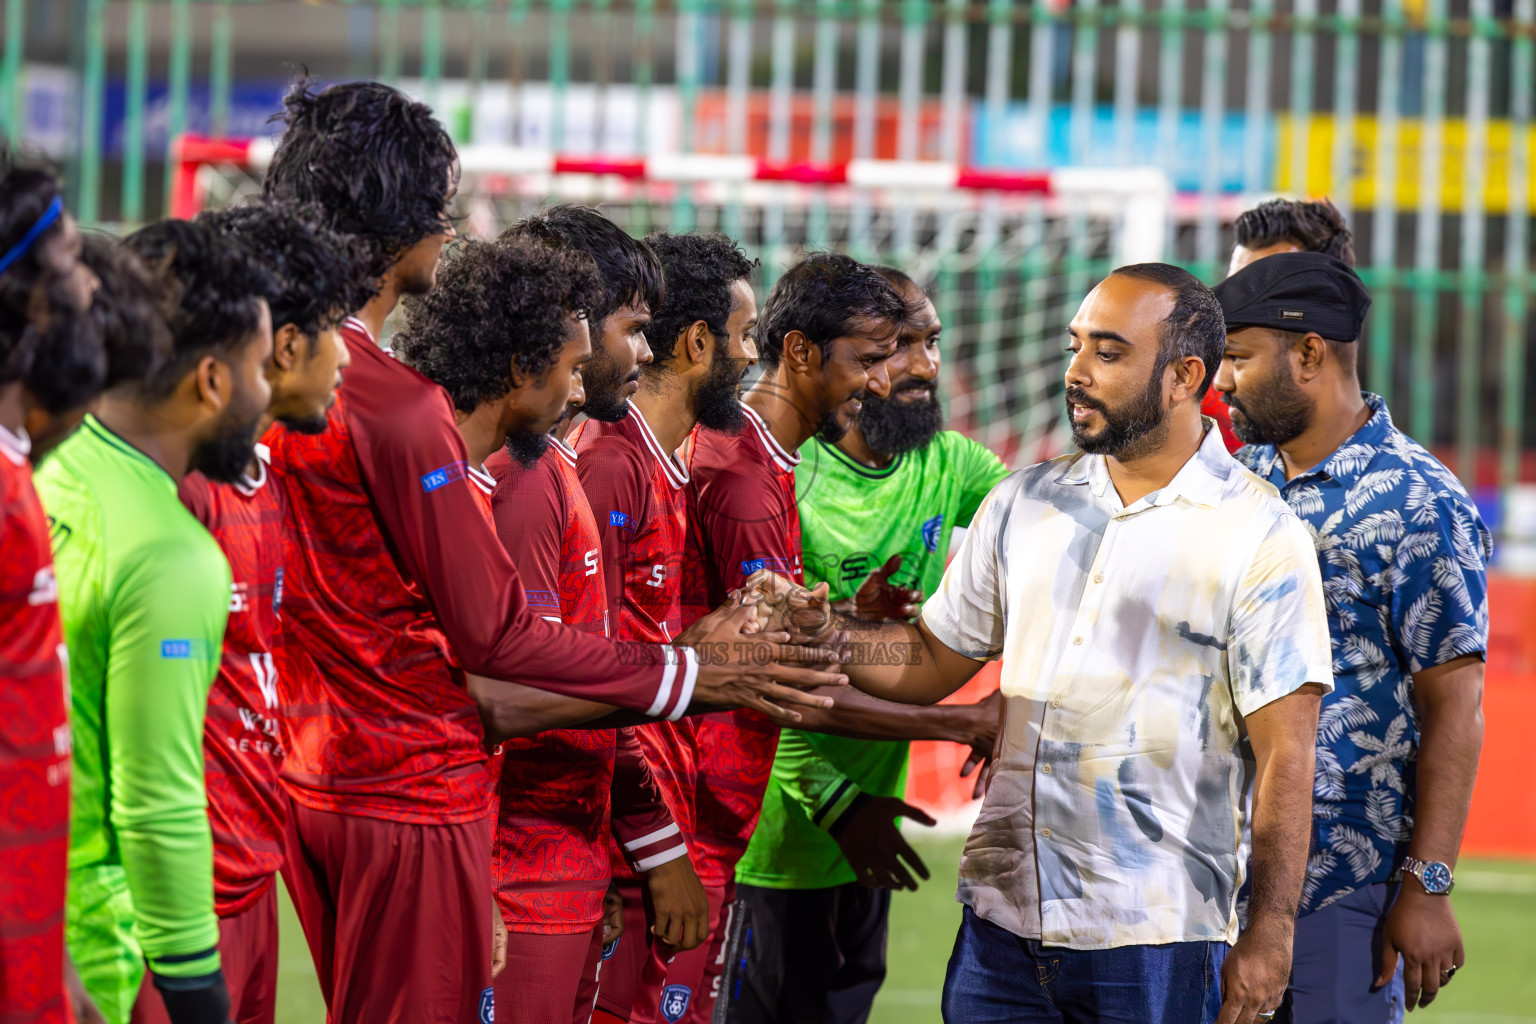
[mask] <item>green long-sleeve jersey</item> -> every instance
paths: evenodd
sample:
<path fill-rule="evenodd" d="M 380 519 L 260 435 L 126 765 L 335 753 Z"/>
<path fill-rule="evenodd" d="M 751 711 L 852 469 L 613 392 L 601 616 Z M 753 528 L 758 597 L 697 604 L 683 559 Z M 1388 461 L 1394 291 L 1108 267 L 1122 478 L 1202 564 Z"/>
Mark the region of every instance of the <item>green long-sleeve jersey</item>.
<path fill-rule="evenodd" d="M 66 919 L 72 950 L 90 989 L 89 963 L 143 964 L 165 978 L 196 978 L 219 968 L 212 876 L 212 845 L 204 784 L 203 730 L 208 693 L 217 670 L 230 597 L 230 569 L 217 543 L 181 504 L 174 480 L 149 458 L 88 416 L 83 426 L 50 457 L 37 475 L 37 487 L 51 522 L 62 619 L 69 658 L 74 748 L 70 867 L 71 900 Z M 131 916 L 98 900 L 76 897 L 87 892 L 125 890 L 131 898 Z M 94 948 L 75 950 L 78 941 Z"/>
<path fill-rule="evenodd" d="M 806 586 L 827 581 L 834 602 L 851 597 L 865 578 L 894 554 L 903 554 L 903 564 L 894 581 L 933 594 L 942 578 L 953 528 L 968 525 L 986 494 L 1007 475 L 1007 469 L 990 450 L 954 431 L 943 431 L 924 448 L 898 456 L 885 469 L 871 470 L 856 463 L 836 448 L 815 438 L 802 447 L 796 480 Z M 759 823 L 736 873 L 738 882 L 785 889 L 824 888 L 857 880 L 828 831 L 862 793 L 883 797 L 903 793 L 909 744 L 902 741 L 875 742 L 784 729 L 781 736 Z"/>

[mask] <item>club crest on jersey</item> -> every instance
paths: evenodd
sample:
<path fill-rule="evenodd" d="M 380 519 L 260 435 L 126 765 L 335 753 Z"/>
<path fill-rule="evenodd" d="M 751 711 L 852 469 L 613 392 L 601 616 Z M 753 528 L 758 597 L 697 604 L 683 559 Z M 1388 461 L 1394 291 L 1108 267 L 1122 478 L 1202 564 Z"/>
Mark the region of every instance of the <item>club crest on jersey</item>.
<path fill-rule="evenodd" d="M 614 939 L 603 946 L 601 957 L 601 961 L 606 961 L 612 958 L 616 952 L 618 944 L 623 936 Z"/>
<path fill-rule="evenodd" d="M 421 476 L 420 479 L 424 492 L 430 493 L 453 482 L 463 479 L 467 476 L 467 465 L 462 459 L 437 469 Z"/>
<path fill-rule="evenodd" d="M 938 544 L 944 515 L 940 514 L 924 522 L 921 529 L 922 536 L 925 547 L 931 553 L 937 552 Z"/>
<path fill-rule="evenodd" d="M 477 1020 L 482 1024 L 494 1024 L 494 989 L 489 987 L 482 991 L 479 1001 Z"/>
<path fill-rule="evenodd" d="M 691 998 L 691 990 L 688 986 L 677 984 L 667 986 L 663 989 L 660 1005 L 660 1011 L 662 1015 L 670 1024 L 674 1024 L 682 1018 L 686 1012 Z"/>

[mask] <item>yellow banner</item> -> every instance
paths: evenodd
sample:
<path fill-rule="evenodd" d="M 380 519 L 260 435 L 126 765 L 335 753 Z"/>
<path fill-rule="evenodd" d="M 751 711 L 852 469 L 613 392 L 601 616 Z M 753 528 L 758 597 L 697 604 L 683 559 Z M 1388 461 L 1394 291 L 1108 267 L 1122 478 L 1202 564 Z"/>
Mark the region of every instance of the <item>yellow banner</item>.
<path fill-rule="evenodd" d="M 1282 113 L 1279 117 L 1278 165 L 1276 179 L 1278 190 L 1315 196 L 1339 195 L 1346 184 L 1332 179 L 1334 143 L 1337 126 L 1332 115 L 1314 115 L 1298 125 L 1298 119 Z M 1486 212 L 1498 214 L 1508 211 L 1511 186 L 1511 168 L 1516 133 L 1511 121 L 1489 121 L 1485 133 L 1484 171 L 1481 177 L 1481 197 Z M 1351 203 L 1357 209 L 1376 205 L 1381 176 L 1377 151 L 1379 128 L 1375 115 L 1362 115 L 1354 119 L 1349 162 Z M 1469 140 L 1467 121 L 1447 118 L 1441 123 L 1439 199 L 1442 210 L 1458 213 L 1463 208 Z M 1416 209 L 1420 204 L 1420 177 L 1425 128 L 1419 119 L 1400 119 L 1397 125 L 1394 196 L 1397 209 Z M 1536 168 L 1536 132 L 1527 127 L 1522 141 L 1528 168 Z M 1307 154 L 1304 186 L 1296 182 L 1293 155 L 1298 145 L 1305 145 Z M 1529 176 L 1520 184 L 1526 191 L 1528 210 L 1533 202 Z"/>

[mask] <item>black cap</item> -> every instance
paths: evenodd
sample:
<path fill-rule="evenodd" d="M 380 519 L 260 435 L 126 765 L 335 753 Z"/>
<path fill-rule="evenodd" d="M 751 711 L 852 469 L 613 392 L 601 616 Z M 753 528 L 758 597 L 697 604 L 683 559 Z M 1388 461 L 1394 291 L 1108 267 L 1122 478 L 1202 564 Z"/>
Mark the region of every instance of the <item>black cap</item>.
<path fill-rule="evenodd" d="M 1296 332 L 1314 332 L 1328 340 L 1342 342 L 1357 340 L 1371 303 L 1370 295 L 1354 270 L 1336 257 L 1316 252 L 1280 253 L 1256 260 L 1215 287 L 1214 292 L 1222 307 L 1228 333 L 1247 327 L 1257 327 Z"/>

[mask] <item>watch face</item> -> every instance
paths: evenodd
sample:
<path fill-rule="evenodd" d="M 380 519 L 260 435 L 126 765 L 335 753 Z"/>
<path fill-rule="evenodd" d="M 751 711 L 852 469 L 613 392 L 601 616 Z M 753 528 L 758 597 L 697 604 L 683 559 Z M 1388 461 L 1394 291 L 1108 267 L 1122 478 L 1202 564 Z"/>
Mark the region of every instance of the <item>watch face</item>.
<path fill-rule="evenodd" d="M 1424 867 L 1421 878 L 1424 889 L 1429 893 L 1438 894 L 1448 892 L 1452 883 L 1452 874 L 1450 869 L 1446 864 L 1439 862 L 1427 862 Z"/>

